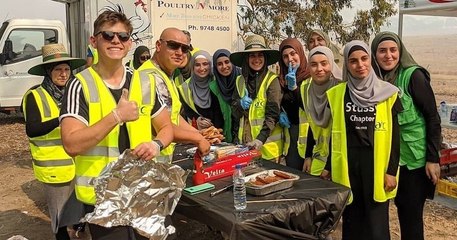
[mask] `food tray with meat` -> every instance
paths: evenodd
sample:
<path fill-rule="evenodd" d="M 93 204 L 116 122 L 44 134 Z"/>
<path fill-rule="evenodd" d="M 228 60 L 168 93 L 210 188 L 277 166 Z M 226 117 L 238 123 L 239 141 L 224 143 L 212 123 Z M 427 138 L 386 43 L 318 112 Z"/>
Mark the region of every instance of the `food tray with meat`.
<path fill-rule="evenodd" d="M 261 196 L 265 195 L 292 187 L 294 182 L 301 178 L 297 175 L 279 170 L 273 169 L 269 169 L 271 170 L 266 170 L 261 172 L 250 175 L 245 177 L 246 187 L 246 192 L 252 195 Z"/>

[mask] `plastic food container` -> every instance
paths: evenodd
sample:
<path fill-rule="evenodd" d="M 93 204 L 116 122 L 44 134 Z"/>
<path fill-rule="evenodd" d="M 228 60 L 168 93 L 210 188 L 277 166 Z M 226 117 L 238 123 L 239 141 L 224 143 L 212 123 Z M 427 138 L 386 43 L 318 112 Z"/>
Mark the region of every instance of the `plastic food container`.
<path fill-rule="evenodd" d="M 454 183 L 444 179 L 439 179 L 437 186 L 437 190 L 440 194 L 455 198 L 457 198 L 457 183 Z"/>
<path fill-rule="evenodd" d="M 266 170 L 261 172 L 246 176 L 245 178 L 246 186 L 246 193 L 257 196 L 261 196 L 265 195 L 282 190 L 292 187 L 294 182 L 301 178 L 297 175 L 279 170 L 275 169 Z M 290 176 L 290 179 L 282 179 L 268 184 L 262 185 L 253 185 L 250 180 L 255 181 L 256 177 L 260 175 L 264 176 L 268 175 L 269 176 L 276 176 L 273 171 L 277 171 Z"/>

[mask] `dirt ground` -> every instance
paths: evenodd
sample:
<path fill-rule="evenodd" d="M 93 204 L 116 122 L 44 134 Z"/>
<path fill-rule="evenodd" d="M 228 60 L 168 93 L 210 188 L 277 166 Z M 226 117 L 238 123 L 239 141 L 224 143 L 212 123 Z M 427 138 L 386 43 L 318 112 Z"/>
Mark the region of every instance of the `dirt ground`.
<path fill-rule="evenodd" d="M 31 240 L 46 240 L 53 239 L 50 229 L 50 225 L 46 207 L 43 189 L 40 183 L 35 180 L 31 167 L 31 159 L 23 121 L 18 115 L 6 115 L 0 114 L 0 235 L 0 240 L 6 240 L 17 234 Z M 440 47 L 440 45 L 426 44 L 437 39 L 419 40 L 411 38 L 407 45 L 414 56 L 418 55 L 417 60 L 432 72 L 432 85 L 436 95 L 437 102 L 445 101 L 449 103 L 457 103 L 457 72 L 450 63 L 447 59 L 455 59 L 456 50 L 448 51 L 420 51 L 423 45 Z M 425 209 L 425 231 L 427 240 L 457 239 L 457 233 L 454 228 L 457 224 L 457 210 L 452 209 L 433 201 L 427 201 Z M 223 239 L 220 235 L 197 222 L 175 215 L 174 222 L 178 229 L 177 239 Z M 391 204 L 390 215 L 391 236 L 393 240 L 400 239 L 400 232 L 394 204 Z M 457 130 L 443 129 L 444 141 L 457 143 Z M 452 41 L 446 46 L 457 46 L 457 36 L 450 37 L 446 42 Z M 338 229 L 332 236 L 334 240 L 340 239 L 340 232 Z M 436 59 L 442 59 L 440 64 Z M 457 202 L 457 198 L 452 201 Z M 455 61 L 451 64 L 455 65 Z"/>

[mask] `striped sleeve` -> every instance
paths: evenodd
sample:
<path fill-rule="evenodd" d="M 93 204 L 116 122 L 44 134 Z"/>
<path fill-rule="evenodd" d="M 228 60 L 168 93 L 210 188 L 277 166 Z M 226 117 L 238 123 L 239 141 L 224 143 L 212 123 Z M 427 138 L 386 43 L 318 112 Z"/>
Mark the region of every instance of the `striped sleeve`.
<path fill-rule="evenodd" d="M 65 93 L 63 98 L 60 116 L 59 121 L 66 117 L 72 117 L 77 119 L 84 123 L 84 124 L 89 125 L 88 105 L 83 92 L 81 82 L 76 78 L 72 78 L 66 85 Z"/>

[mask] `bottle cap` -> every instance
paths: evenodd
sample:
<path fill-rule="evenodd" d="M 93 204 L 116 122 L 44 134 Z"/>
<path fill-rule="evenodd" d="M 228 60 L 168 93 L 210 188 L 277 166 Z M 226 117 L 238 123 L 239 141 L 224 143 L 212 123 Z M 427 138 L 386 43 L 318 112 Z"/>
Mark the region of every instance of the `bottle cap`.
<path fill-rule="evenodd" d="M 236 164 L 235 168 L 237 169 L 241 169 L 242 167 L 242 165 L 240 164 Z"/>

